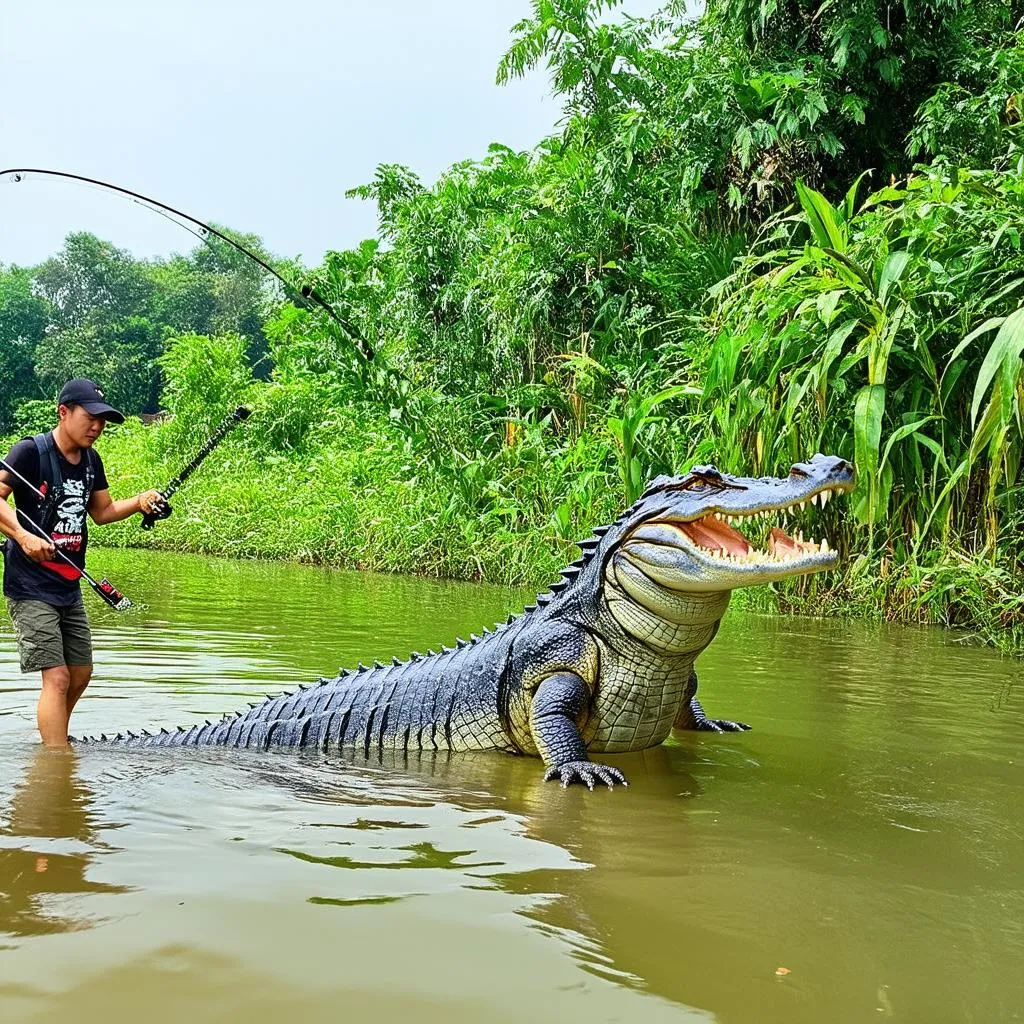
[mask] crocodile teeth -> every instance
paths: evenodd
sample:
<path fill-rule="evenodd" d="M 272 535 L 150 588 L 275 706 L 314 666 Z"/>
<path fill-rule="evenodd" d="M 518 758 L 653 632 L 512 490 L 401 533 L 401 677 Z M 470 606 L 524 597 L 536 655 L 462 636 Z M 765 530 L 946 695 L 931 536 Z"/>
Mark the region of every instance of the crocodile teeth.
<path fill-rule="evenodd" d="M 828 553 L 830 550 L 830 548 L 826 538 L 823 538 L 820 545 L 820 553 Z"/>
<path fill-rule="evenodd" d="M 826 490 L 821 492 L 820 501 L 820 505 L 823 510 L 831 496 L 832 492 L 830 490 Z"/>
<path fill-rule="evenodd" d="M 800 507 L 801 511 L 805 510 L 807 502 L 808 501 L 804 500 L 799 502 Z"/>

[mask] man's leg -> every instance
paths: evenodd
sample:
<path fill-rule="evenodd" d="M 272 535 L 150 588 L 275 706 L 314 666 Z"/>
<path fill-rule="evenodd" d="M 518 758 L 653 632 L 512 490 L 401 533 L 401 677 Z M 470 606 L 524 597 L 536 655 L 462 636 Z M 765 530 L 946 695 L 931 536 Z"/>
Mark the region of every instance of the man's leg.
<path fill-rule="evenodd" d="M 33 600 L 8 600 L 8 607 L 17 635 L 22 673 L 42 671 L 42 689 L 37 707 L 37 723 L 43 743 L 49 746 L 65 746 L 67 742 L 67 726 L 68 720 L 67 697 L 72 675 L 65 662 L 64 641 L 61 630 L 62 609 L 44 602 Z"/>
<path fill-rule="evenodd" d="M 91 633 L 84 603 L 80 597 L 77 603 L 61 610 L 61 626 L 63 641 L 64 660 L 68 667 L 70 675 L 70 680 L 66 697 L 66 711 L 69 719 L 76 704 L 88 685 L 93 671 L 93 661 Z"/>
<path fill-rule="evenodd" d="M 37 723 L 43 744 L 52 747 L 62 747 L 67 745 L 69 712 L 68 707 L 68 699 L 72 673 L 66 665 L 42 669 L 42 690 L 37 707 Z"/>
<path fill-rule="evenodd" d="M 69 665 L 70 683 L 67 694 L 67 712 L 69 718 L 77 702 L 84 692 L 91 678 L 93 665 Z"/>

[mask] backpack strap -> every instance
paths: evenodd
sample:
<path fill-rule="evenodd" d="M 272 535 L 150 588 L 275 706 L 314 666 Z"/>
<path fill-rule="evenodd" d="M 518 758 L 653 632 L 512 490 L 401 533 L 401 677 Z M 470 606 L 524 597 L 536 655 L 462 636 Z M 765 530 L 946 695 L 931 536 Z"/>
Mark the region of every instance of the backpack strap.
<path fill-rule="evenodd" d="M 48 432 L 34 435 L 32 439 L 35 444 L 39 458 L 40 490 L 44 481 L 46 482 L 45 496 L 38 508 L 38 525 L 49 535 L 56 519 L 57 496 L 63 491 L 63 481 L 52 433 Z"/>
<path fill-rule="evenodd" d="M 86 460 L 85 489 L 86 505 L 91 497 L 96 475 L 96 464 L 97 456 L 91 447 L 83 449 L 83 453 Z"/>

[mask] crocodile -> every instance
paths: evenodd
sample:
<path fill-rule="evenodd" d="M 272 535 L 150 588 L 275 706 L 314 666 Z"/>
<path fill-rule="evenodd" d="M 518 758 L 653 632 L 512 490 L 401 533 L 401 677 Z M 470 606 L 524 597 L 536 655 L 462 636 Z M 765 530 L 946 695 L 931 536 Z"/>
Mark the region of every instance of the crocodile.
<path fill-rule="evenodd" d="M 541 757 L 546 781 L 623 784 L 627 781 L 620 769 L 592 761 L 588 755 L 635 751 L 662 744 L 673 728 L 721 732 L 748 729 L 744 723 L 708 717 L 697 698 L 696 659 L 715 638 L 733 589 L 818 572 L 835 566 L 838 556 L 828 543 L 791 535 L 766 520 L 779 519 L 853 488 L 853 467 L 841 457 L 820 455 L 793 465 L 785 479 L 737 477 L 706 464 L 679 476 L 658 476 L 618 519 L 579 544 L 582 554 L 535 603 L 503 624 L 438 651 L 347 670 L 201 725 L 100 737 L 101 742 L 137 747 L 309 748 L 364 756 L 417 751 L 502 751 Z M 757 545 L 736 527 L 741 524 L 758 541 Z"/>

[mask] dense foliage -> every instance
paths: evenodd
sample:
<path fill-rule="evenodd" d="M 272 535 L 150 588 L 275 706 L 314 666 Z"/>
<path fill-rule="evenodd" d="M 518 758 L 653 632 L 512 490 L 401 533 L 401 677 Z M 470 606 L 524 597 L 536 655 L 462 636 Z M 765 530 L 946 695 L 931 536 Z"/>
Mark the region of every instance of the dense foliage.
<path fill-rule="evenodd" d="M 148 482 L 244 395 L 260 412 L 219 457 L 233 470 L 195 480 L 187 506 L 153 535 L 172 545 L 519 582 L 540 582 L 569 556 L 573 540 L 635 496 L 650 476 L 710 460 L 737 472 L 774 473 L 817 450 L 847 455 L 859 469 L 853 501 L 809 512 L 804 532 L 827 533 L 845 555 L 846 572 L 772 591 L 787 606 L 873 609 L 902 618 L 971 626 L 993 640 L 1024 644 L 1024 507 L 1022 503 L 1024 296 L 1024 159 L 1020 141 L 1024 80 L 1021 10 L 1009 3 L 926 0 L 901 4 L 714 1 L 695 19 L 673 3 L 653 19 L 630 19 L 610 0 L 533 0 L 497 70 L 501 81 L 545 65 L 566 112 L 558 134 L 521 154 L 498 144 L 427 185 L 405 166 L 385 165 L 354 193 L 377 205 L 380 237 L 294 274 L 319 290 L 379 354 L 369 365 L 356 354 L 351 338 L 317 312 L 266 301 L 243 267 L 213 270 L 193 258 L 159 266 L 130 264 L 96 241 L 73 235 L 58 263 L 73 264 L 88 241 L 107 261 L 82 293 L 44 268 L 0 274 L 0 361 L 50 381 L 50 350 L 73 341 L 91 373 L 133 382 L 132 408 L 151 408 L 158 382 L 173 419 L 156 430 L 130 426 L 110 443 L 126 484 Z M 244 279 L 248 305 L 206 305 Z M 257 340 L 266 346 L 269 381 L 251 374 Z M 208 274 L 226 274 L 221 290 L 207 290 Z M 134 359 L 140 373 L 117 376 Z"/>

